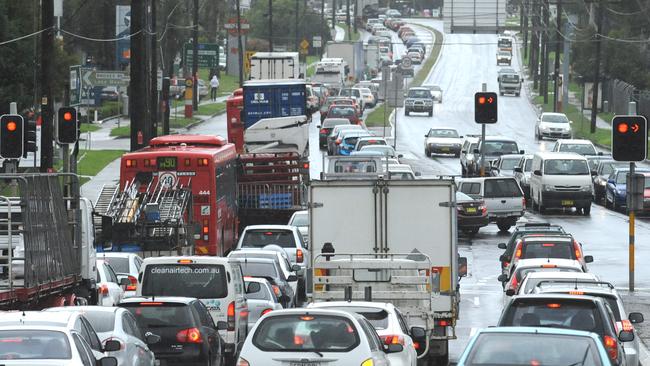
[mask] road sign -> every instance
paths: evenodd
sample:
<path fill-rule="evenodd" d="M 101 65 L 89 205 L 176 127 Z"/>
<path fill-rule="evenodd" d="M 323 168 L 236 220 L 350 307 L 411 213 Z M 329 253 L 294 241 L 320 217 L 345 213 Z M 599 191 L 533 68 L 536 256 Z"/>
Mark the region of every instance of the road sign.
<path fill-rule="evenodd" d="M 250 74 L 251 64 L 251 60 L 252 56 L 257 52 L 255 51 L 246 51 L 244 57 L 244 66 L 245 72 L 246 74 Z"/>
<path fill-rule="evenodd" d="M 125 87 L 129 85 L 130 77 L 129 73 L 122 71 L 108 71 L 88 69 L 84 69 L 82 72 L 82 85 L 87 88 L 112 86 Z"/>
<path fill-rule="evenodd" d="M 227 29 L 230 34 L 235 36 L 238 34 L 237 29 L 237 19 L 238 18 L 234 17 L 233 18 L 229 18 L 227 23 L 223 25 L 226 30 Z M 243 35 L 247 34 L 250 28 L 250 23 L 249 25 L 248 20 L 242 17 L 241 19 L 240 17 L 240 22 L 241 34 Z"/>
<path fill-rule="evenodd" d="M 401 68 L 408 69 L 412 67 L 412 61 L 410 57 L 406 56 L 404 56 L 401 60 L 401 64 L 400 62 Z"/>
<path fill-rule="evenodd" d="M 312 40 L 312 44 L 314 48 L 321 48 L 322 46 L 322 38 L 319 36 L 314 36 Z"/>
<path fill-rule="evenodd" d="M 70 66 L 69 70 L 70 70 L 69 78 L 70 98 L 70 105 L 75 106 L 79 105 L 81 102 L 81 65 L 76 65 L 74 66 Z"/>
<path fill-rule="evenodd" d="M 300 44 L 300 48 L 303 49 L 307 49 L 309 46 L 309 42 L 305 39 L 303 39 Z"/>
<path fill-rule="evenodd" d="M 216 68 L 218 64 L 217 55 L 221 58 L 226 56 L 222 54 L 219 50 L 219 44 L 214 44 L 200 43 L 198 46 L 198 67 L 203 68 Z M 186 43 L 184 46 L 184 51 L 183 53 L 184 57 L 183 64 L 191 67 L 193 60 L 193 47 L 192 43 Z"/>

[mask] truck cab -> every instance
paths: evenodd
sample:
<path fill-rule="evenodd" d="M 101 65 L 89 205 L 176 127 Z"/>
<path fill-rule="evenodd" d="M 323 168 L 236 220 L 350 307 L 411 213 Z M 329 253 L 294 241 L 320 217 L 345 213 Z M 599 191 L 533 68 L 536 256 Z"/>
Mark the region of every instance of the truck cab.
<path fill-rule="evenodd" d="M 516 96 L 520 96 L 522 81 L 523 83 L 523 79 L 514 69 L 508 68 L 504 68 L 499 71 L 498 75 L 497 80 L 499 84 L 499 94 L 502 96 L 506 94 L 513 94 Z"/>

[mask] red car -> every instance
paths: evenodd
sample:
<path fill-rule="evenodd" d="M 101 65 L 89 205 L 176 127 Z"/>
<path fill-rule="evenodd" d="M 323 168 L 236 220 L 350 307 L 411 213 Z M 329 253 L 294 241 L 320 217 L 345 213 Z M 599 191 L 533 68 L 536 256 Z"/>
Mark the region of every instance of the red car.
<path fill-rule="evenodd" d="M 327 118 L 347 118 L 350 122 L 350 124 L 354 124 L 358 125 L 361 124 L 361 121 L 357 113 L 357 112 L 353 106 L 332 105 L 328 111 Z"/>

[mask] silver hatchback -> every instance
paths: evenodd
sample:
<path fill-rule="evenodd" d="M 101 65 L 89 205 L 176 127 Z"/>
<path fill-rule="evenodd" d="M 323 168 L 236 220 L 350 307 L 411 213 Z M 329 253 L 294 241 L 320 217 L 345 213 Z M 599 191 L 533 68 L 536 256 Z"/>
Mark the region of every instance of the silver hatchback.
<path fill-rule="evenodd" d="M 271 285 L 267 279 L 247 277 L 244 279 L 247 291 L 245 296 L 247 300 L 249 312 L 248 317 L 248 331 L 250 332 L 253 327 L 260 317 L 274 310 L 279 310 L 283 308 L 273 290 Z"/>

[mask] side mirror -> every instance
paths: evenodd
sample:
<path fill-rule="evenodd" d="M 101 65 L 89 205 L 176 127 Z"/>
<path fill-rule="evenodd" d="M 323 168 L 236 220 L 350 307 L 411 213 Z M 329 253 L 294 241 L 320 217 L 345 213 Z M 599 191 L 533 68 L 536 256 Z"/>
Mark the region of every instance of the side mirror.
<path fill-rule="evenodd" d="M 287 304 L 288 306 L 288 302 L 290 301 L 290 298 L 286 295 L 282 294 L 284 295 L 279 296 L 278 301 L 282 304 Z"/>
<path fill-rule="evenodd" d="M 514 172 L 519 173 L 523 173 L 523 171 L 521 167 L 515 167 L 514 170 Z"/>
<path fill-rule="evenodd" d="M 146 344 L 148 345 L 152 345 L 157 343 L 160 342 L 161 338 L 160 336 L 152 333 L 148 332 L 145 337 Z"/>
<path fill-rule="evenodd" d="M 119 341 L 115 340 L 107 340 L 103 348 L 103 352 L 110 352 L 119 351 L 121 347 L 121 345 Z"/>
<path fill-rule="evenodd" d="M 118 364 L 118 362 L 116 358 L 111 356 L 112 357 L 104 357 L 100 359 L 98 363 L 99 365 L 100 366 L 117 366 Z"/>
<path fill-rule="evenodd" d="M 399 159 L 403 158 L 403 154 L 398 154 L 397 158 Z"/>
<path fill-rule="evenodd" d="M 500 282 L 506 282 L 508 280 L 508 276 L 506 274 L 502 274 L 498 276 L 497 280 Z"/>
<path fill-rule="evenodd" d="M 511 289 L 509 289 L 505 291 L 506 296 L 511 296 L 515 295 L 515 290 Z"/>
<path fill-rule="evenodd" d="M 504 254 L 499 257 L 499 261 L 503 263 L 503 262 L 507 262 L 508 260 L 507 256 Z"/>
<path fill-rule="evenodd" d="M 424 137 L 427 138 L 428 138 L 428 134 L 425 134 Z"/>
<path fill-rule="evenodd" d="M 541 170 L 534 170 L 533 173 L 534 175 L 538 176 L 542 176 Z"/>
<path fill-rule="evenodd" d="M 302 269 L 300 265 L 296 264 L 295 264 L 291 266 L 291 270 L 294 272 L 297 272 L 301 270 Z"/>
<path fill-rule="evenodd" d="M 129 286 L 131 283 L 129 279 L 124 277 L 119 280 L 119 285 L 122 286 Z"/>
<path fill-rule="evenodd" d="M 246 293 L 249 294 L 258 293 L 261 289 L 261 287 L 259 283 L 257 282 L 250 282 L 246 289 Z"/>
<path fill-rule="evenodd" d="M 591 174 L 592 176 L 596 176 L 597 175 L 597 171 L 595 170 L 591 170 Z"/>
<path fill-rule="evenodd" d="M 588 255 L 584 257 L 585 262 L 588 263 L 592 263 L 594 260 L 593 256 L 589 255 Z"/>
<path fill-rule="evenodd" d="M 598 152 L 598 155 L 601 156 L 603 155 L 603 152 Z"/>
<path fill-rule="evenodd" d="M 633 324 L 643 323 L 644 321 L 644 317 L 642 313 L 637 312 L 633 312 L 628 315 L 628 317 L 629 321 Z"/>
<path fill-rule="evenodd" d="M 294 282 L 298 280 L 296 279 L 298 279 L 296 275 L 289 275 L 287 279 L 288 282 Z"/>
<path fill-rule="evenodd" d="M 458 260 L 458 273 L 460 277 L 466 277 L 467 275 L 467 258 L 465 257 L 459 257 Z"/>
<path fill-rule="evenodd" d="M 403 346 L 400 344 L 390 344 L 388 345 L 384 345 L 384 352 L 388 354 L 394 353 L 398 353 L 403 351 Z"/>
<path fill-rule="evenodd" d="M 475 154 L 479 154 L 480 153 L 479 149 L 474 149 L 473 152 Z"/>
<path fill-rule="evenodd" d="M 626 331 L 624 330 L 619 333 L 618 337 L 621 342 L 630 342 L 634 340 L 634 333 L 631 331 Z"/>
<path fill-rule="evenodd" d="M 226 321 L 218 321 L 217 324 L 217 330 L 226 330 L 228 327 L 228 325 Z"/>
<path fill-rule="evenodd" d="M 413 174 L 417 177 L 420 177 L 422 175 L 421 172 L 416 172 Z"/>
<path fill-rule="evenodd" d="M 519 154 L 525 154 L 525 150 L 519 150 Z"/>
<path fill-rule="evenodd" d="M 424 328 L 415 326 L 413 327 L 411 327 L 410 332 L 411 337 L 415 340 L 417 340 L 424 339 L 426 336 L 426 331 Z"/>
<path fill-rule="evenodd" d="M 499 249 L 503 249 L 503 250 L 507 249 L 507 247 L 506 243 L 498 243 L 498 245 L 497 245 Z"/>
<path fill-rule="evenodd" d="M 316 128 L 320 129 L 321 127 L 321 125 L 317 125 Z"/>
<path fill-rule="evenodd" d="M 607 182 L 609 184 L 611 184 L 615 185 L 615 180 L 613 179 L 608 179 Z"/>
<path fill-rule="evenodd" d="M 569 121 L 569 124 L 573 124 L 573 121 Z"/>

